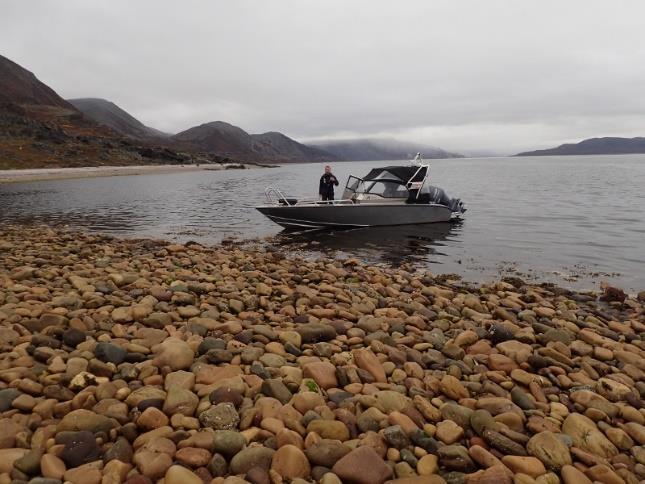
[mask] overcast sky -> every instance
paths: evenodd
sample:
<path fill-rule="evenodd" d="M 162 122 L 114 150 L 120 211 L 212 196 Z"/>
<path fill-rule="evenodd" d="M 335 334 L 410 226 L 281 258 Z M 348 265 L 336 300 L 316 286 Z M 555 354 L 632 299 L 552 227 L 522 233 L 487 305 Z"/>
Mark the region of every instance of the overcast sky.
<path fill-rule="evenodd" d="M 598 135 L 645 136 L 645 1 L 411 0 L 261 0 L 251 1 L 69 0 L 63 1 L 3 0 L 0 9 L 0 53 L 21 64 L 65 98 L 100 97 L 113 101 L 149 126 L 174 133 L 213 120 L 226 120 L 251 132 L 280 131 L 301 141 L 325 138 L 387 136 L 427 143 L 462 152 L 490 151 L 505 153 L 551 146 Z"/>

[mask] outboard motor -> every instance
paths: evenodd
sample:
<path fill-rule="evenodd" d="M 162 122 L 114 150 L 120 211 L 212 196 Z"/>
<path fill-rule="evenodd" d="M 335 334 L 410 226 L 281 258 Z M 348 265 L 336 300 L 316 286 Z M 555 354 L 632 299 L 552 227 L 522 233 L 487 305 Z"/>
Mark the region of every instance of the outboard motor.
<path fill-rule="evenodd" d="M 449 207 L 452 212 L 464 213 L 466 210 L 460 199 L 449 197 L 444 190 L 438 187 L 429 185 L 425 185 L 421 189 L 415 196 L 408 199 L 408 203 L 423 204 L 427 204 L 431 203 L 443 205 Z"/>

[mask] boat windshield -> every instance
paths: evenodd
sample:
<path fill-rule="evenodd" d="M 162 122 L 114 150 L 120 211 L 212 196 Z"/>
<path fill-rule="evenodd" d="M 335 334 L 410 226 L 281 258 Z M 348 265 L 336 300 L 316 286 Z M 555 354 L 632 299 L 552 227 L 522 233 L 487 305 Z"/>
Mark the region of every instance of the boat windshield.
<path fill-rule="evenodd" d="M 399 183 L 390 181 L 375 181 L 373 182 L 365 182 L 366 188 L 364 192 L 369 194 L 378 195 L 385 198 L 408 198 L 408 189 L 403 185 Z"/>
<path fill-rule="evenodd" d="M 408 188 L 399 180 L 395 180 L 384 177 L 373 180 L 364 180 L 351 175 L 347 182 L 343 198 L 349 199 L 358 194 L 369 194 L 384 198 L 408 198 Z"/>

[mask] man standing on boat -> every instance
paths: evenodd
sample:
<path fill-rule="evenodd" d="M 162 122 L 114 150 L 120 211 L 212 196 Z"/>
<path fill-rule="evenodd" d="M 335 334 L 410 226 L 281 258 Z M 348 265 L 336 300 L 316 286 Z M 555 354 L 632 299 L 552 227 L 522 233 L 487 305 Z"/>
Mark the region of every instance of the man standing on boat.
<path fill-rule="evenodd" d="M 324 174 L 320 178 L 319 190 L 319 194 L 323 201 L 330 201 L 334 200 L 334 185 L 338 187 L 339 183 L 335 176 L 331 172 L 331 167 L 327 165 L 324 170 L 325 170 Z"/>

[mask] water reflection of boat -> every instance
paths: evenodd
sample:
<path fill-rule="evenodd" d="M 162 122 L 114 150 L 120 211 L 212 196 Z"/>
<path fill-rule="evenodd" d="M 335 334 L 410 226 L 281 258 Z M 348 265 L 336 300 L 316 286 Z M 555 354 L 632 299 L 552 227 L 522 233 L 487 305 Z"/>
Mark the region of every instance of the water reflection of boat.
<path fill-rule="evenodd" d="M 345 229 L 319 230 L 313 230 L 298 232 L 284 230 L 274 238 L 276 245 L 291 249 L 299 249 L 310 251 L 327 253 L 338 252 L 370 262 L 383 262 L 396 265 L 406 262 L 431 261 L 436 262 L 448 254 L 443 253 L 442 248 L 452 238 L 457 236 L 462 222 L 454 221 L 448 222 L 420 225 L 401 225 L 394 227 L 366 227 Z"/>
<path fill-rule="evenodd" d="M 255 208 L 277 224 L 293 229 L 314 228 L 393 226 L 413 224 L 442 223 L 462 216 L 466 209 L 460 200 L 448 197 L 442 189 L 428 185 L 429 165 L 421 163 L 420 153 L 417 158 L 418 163 L 408 166 L 390 166 L 373 169 L 362 178 L 350 176 L 341 199 L 332 201 L 302 200 L 286 196 L 278 189 L 272 187 L 266 188 L 267 204 Z"/>

